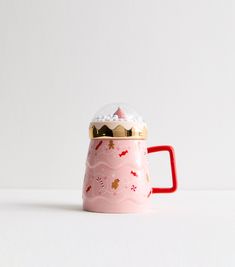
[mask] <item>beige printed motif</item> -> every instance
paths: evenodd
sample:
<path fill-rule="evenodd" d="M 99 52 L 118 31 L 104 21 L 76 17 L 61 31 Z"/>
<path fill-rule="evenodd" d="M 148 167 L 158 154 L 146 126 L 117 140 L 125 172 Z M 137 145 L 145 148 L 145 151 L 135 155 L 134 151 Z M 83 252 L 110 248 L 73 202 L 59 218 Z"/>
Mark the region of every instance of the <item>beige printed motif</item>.
<path fill-rule="evenodd" d="M 114 149 L 114 144 L 113 140 L 110 140 L 108 145 L 109 149 Z"/>
<path fill-rule="evenodd" d="M 147 182 L 150 182 L 150 179 L 148 174 L 146 174 L 146 178 Z"/>

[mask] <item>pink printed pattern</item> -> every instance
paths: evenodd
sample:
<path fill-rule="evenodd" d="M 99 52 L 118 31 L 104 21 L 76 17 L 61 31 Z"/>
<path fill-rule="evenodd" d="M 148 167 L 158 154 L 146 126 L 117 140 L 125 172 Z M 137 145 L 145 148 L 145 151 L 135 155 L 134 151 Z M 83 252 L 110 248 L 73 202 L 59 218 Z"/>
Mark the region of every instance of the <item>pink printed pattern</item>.
<path fill-rule="evenodd" d="M 148 169 L 147 152 L 145 140 L 103 140 L 93 139 L 90 144 L 87 161 L 86 173 L 85 175 L 83 195 L 84 202 L 91 202 L 93 198 L 97 200 L 100 199 L 108 203 L 115 203 L 122 202 L 125 206 L 125 201 L 143 204 L 148 201 L 149 193 L 151 190 L 149 179 L 145 179 L 149 176 Z"/>

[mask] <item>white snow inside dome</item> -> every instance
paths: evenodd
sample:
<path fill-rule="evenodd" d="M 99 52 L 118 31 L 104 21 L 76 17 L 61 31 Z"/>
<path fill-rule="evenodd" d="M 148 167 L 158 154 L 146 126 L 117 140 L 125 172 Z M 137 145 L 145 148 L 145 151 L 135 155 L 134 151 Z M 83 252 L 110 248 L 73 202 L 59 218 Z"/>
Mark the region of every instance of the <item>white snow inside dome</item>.
<path fill-rule="evenodd" d="M 100 109 L 95 115 L 92 121 L 93 122 L 106 122 L 104 121 L 112 122 L 119 121 L 136 122 L 143 123 L 144 121 L 142 117 L 133 109 L 127 105 L 122 103 L 115 103 L 113 104 L 109 104 Z"/>

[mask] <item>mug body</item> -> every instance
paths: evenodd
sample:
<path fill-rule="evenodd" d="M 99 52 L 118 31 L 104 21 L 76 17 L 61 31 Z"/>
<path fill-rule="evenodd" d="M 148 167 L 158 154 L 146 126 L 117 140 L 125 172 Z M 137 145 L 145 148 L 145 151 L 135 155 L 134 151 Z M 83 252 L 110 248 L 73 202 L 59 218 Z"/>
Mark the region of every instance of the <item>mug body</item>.
<path fill-rule="evenodd" d="M 138 140 L 106 138 L 107 139 L 92 139 L 90 143 L 86 165 L 86 169 L 83 187 L 83 208 L 88 211 L 98 212 L 113 213 L 141 212 L 150 210 L 150 202 L 149 198 L 151 194 L 152 190 L 150 179 L 147 155 L 146 140 Z"/>

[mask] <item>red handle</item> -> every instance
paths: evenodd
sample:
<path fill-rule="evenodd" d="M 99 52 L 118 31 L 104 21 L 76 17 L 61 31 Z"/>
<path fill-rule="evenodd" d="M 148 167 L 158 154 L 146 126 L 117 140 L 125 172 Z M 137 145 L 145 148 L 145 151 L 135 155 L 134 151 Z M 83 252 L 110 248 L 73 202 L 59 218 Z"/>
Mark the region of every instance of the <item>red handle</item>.
<path fill-rule="evenodd" d="M 176 191 L 177 187 L 177 178 L 175 160 L 175 155 L 173 147 L 164 145 L 165 146 L 156 146 L 147 148 L 148 153 L 158 152 L 163 151 L 168 151 L 170 156 L 171 169 L 172 177 L 172 187 L 168 188 L 159 188 L 153 187 L 152 189 L 152 193 L 171 193 Z"/>

